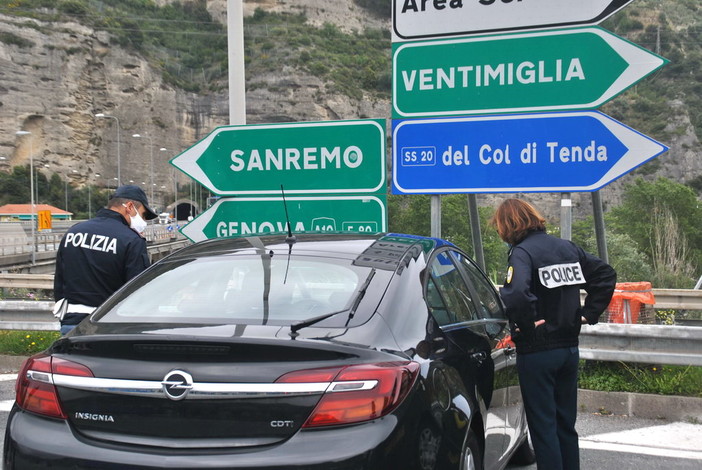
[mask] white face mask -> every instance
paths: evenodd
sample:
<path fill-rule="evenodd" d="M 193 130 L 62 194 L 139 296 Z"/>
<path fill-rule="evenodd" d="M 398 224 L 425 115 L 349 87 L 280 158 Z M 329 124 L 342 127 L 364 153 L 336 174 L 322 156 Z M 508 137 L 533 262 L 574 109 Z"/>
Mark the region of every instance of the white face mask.
<path fill-rule="evenodd" d="M 140 234 L 144 232 L 147 226 L 147 222 L 140 216 L 139 212 L 135 209 L 136 215 L 130 215 L 131 222 L 130 223 L 130 227 L 138 233 Z M 123 204 L 124 208 L 127 206 Z"/>
<path fill-rule="evenodd" d="M 134 216 L 131 216 L 131 220 L 130 227 L 138 233 L 143 233 L 147 227 L 147 223 L 138 213 Z"/>

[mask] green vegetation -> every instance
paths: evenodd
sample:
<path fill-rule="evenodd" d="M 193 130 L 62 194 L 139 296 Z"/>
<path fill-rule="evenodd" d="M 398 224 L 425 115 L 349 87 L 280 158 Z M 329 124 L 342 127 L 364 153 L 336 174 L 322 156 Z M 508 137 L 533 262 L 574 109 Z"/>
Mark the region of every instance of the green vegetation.
<path fill-rule="evenodd" d="M 13 45 L 17 46 L 21 48 L 30 48 L 34 46 L 34 43 L 31 41 L 18 36 L 12 33 L 6 32 L 0 32 L 0 42 L 4 43 L 8 45 Z"/>
<path fill-rule="evenodd" d="M 109 190 L 98 188 L 94 186 L 78 188 L 71 184 L 66 184 L 64 175 L 53 173 L 49 179 L 43 172 L 35 170 L 35 204 L 47 204 L 66 210 L 66 200 L 68 200 L 68 210 L 74 214 L 72 218 L 77 219 L 87 218 L 89 210 L 92 215 L 107 202 Z M 15 166 L 10 173 L 0 172 L 0 205 L 9 204 L 28 204 L 30 200 L 30 177 L 29 166 Z"/>
<path fill-rule="evenodd" d="M 702 209 L 694 192 L 691 188 L 665 178 L 660 178 L 652 182 L 637 178 L 625 188 L 623 203 L 609 212 L 607 222 L 613 232 L 628 235 L 640 252 L 646 256 L 653 270 L 650 280 L 658 287 L 679 288 L 691 288 L 694 284 L 693 279 L 702 267 L 702 233 L 700 225 L 702 218 Z"/>
<path fill-rule="evenodd" d="M 418 195 L 389 195 L 388 200 L 389 228 L 390 232 L 408 233 L 429 236 L 431 232 L 430 221 L 430 196 Z M 474 256 L 467 199 L 466 195 L 449 195 L 441 197 L 442 205 L 441 224 L 442 238 L 446 239 L 465 250 L 469 255 Z M 493 213 L 493 208 L 479 207 L 480 224 L 486 267 L 486 272 L 493 282 L 499 284 L 503 282 L 507 267 L 506 263 L 508 246 L 500 240 L 495 230 L 488 226 L 488 222 Z"/>
<path fill-rule="evenodd" d="M 113 42 L 142 54 L 161 70 L 166 80 L 177 87 L 199 93 L 218 91 L 227 86 L 226 28 L 210 17 L 204 0 L 174 2 L 160 7 L 152 0 L 0 0 L 0 13 L 55 22 L 71 19 L 109 33 Z M 604 112 L 663 143 L 687 131 L 686 117 L 702 139 L 702 10 L 698 0 L 639 0 L 604 22 L 603 27 L 669 59 L 670 63 L 603 107 Z M 642 178 L 632 180 L 626 188 L 621 206 L 609 209 L 606 222 L 610 258 L 622 281 L 651 280 L 655 287 L 691 288 L 702 267 L 702 219 L 697 199 L 702 192 L 702 175 L 690 174 L 680 183 L 663 178 L 651 182 L 649 176 L 660 170 L 666 157 L 649 162 L 633 172 Z M 307 23 L 305 15 L 273 14 L 259 9 L 245 21 L 245 60 L 249 90 L 273 86 L 260 77 L 273 72 L 277 78 L 298 70 L 322 79 L 328 90 L 350 96 L 390 99 L 391 71 L 389 30 L 370 30 L 348 34 L 328 23 L 318 28 Z M 429 235 L 429 196 L 389 196 L 390 230 Z M 472 245 L 465 195 L 443 196 L 442 233 L 447 238 L 468 251 Z M 493 209 L 480 208 L 487 272 L 497 283 L 503 280 L 507 249 L 487 224 Z M 0 175 L 0 202 L 28 202 L 28 177 L 25 169 L 14 169 L 12 175 Z M 59 175 L 48 180 L 40 171 L 38 182 L 39 200 L 63 208 L 66 186 Z M 596 251 L 591 219 L 574 222 L 573 239 L 591 251 Z M 87 188 L 77 189 L 68 184 L 69 209 L 79 217 L 87 216 Z M 390 0 L 354 0 L 355 4 L 372 14 L 388 19 L 391 5 Z M 91 201 L 106 202 L 106 191 L 91 187 Z M 0 40 L 21 46 L 12 35 Z M 181 196 L 193 193 L 192 188 L 181 188 Z"/>
<path fill-rule="evenodd" d="M 391 14 L 392 4 L 391 0 L 354 0 L 354 3 L 364 8 L 371 13 L 381 18 L 390 18 Z"/>
<path fill-rule="evenodd" d="M 206 8 L 205 0 L 175 2 L 161 6 L 150 0 L 0 0 L 0 13 L 34 18 L 49 22 L 73 20 L 109 33 L 113 43 L 132 49 L 150 60 L 153 66 L 161 70 L 166 81 L 185 90 L 203 94 L 224 89 L 227 85 L 227 42 L 226 27 L 212 19 Z M 702 57 L 700 17 L 702 10 L 696 0 L 639 0 L 604 22 L 603 27 L 670 60 L 668 65 L 604 106 L 603 112 L 664 143 L 685 131 L 684 120 L 672 126 L 670 117 L 680 114 L 679 103 L 684 102 L 698 137 L 702 139 Z M 252 17 L 245 19 L 245 54 L 247 81 L 250 90 L 267 86 L 258 79 L 263 72 L 277 71 L 286 76 L 288 69 L 304 71 L 325 81 L 331 90 L 358 99 L 365 95 L 389 99 L 391 86 L 390 30 L 370 30 L 348 34 L 328 23 L 319 28 L 308 24 L 304 15 L 274 14 L 258 9 Z M 356 4 L 375 17 L 390 18 L 391 0 L 353 0 Z M 655 159 L 636 170 L 641 175 L 652 174 L 661 163 Z M 12 43 L 17 40 L 6 36 L 0 41 Z"/>
<path fill-rule="evenodd" d="M 73 220 L 80 220 L 94 216 L 98 209 L 105 206 L 114 188 L 105 188 L 92 185 L 78 188 L 72 183 L 66 184 L 65 176 L 54 172 L 49 179 L 42 171 L 35 170 L 35 204 L 48 204 L 62 209 L 66 208 L 66 199 L 68 203 L 68 210 L 73 213 Z M 15 166 L 10 173 L 0 172 L 0 206 L 6 204 L 28 204 L 30 200 L 30 190 L 29 167 Z M 201 208 L 206 208 L 209 192 L 198 183 L 190 183 L 178 185 L 178 198 L 187 198 L 196 201 Z M 165 196 L 165 201 L 172 201 L 173 197 L 172 193 Z"/>
<path fill-rule="evenodd" d="M 61 336 L 58 331 L 27 331 L 5 330 L 0 330 L 0 354 L 11 355 L 26 356 L 35 354 L 45 350 L 57 339 Z"/>
<path fill-rule="evenodd" d="M 699 2 L 694 0 L 640 0 L 632 4 L 602 24 L 603 27 L 635 43 L 668 59 L 670 63 L 652 76 L 647 78 L 624 94 L 603 107 L 604 112 L 638 130 L 664 142 L 683 130 L 671 126 L 670 117 L 680 114 L 680 109 L 676 109 L 676 103 L 684 102 L 698 138 L 702 139 L 702 50 L 701 43 L 702 33 Z M 657 164 L 655 159 L 638 170 L 642 174 L 646 174 L 648 166 Z"/>
<path fill-rule="evenodd" d="M 263 73 L 290 67 L 297 68 L 328 82 L 333 92 L 341 93 L 356 99 L 361 99 L 364 93 L 389 98 L 391 83 L 390 54 L 390 40 L 389 31 L 367 30 L 361 33 L 347 34 L 342 32 L 335 26 L 328 23 L 319 28 L 306 25 L 304 16 L 271 14 L 258 9 L 251 19 L 246 20 L 246 69 L 247 77 L 254 77 Z"/>
<path fill-rule="evenodd" d="M 46 21 L 75 20 L 99 30 L 109 31 L 113 43 L 133 50 L 150 60 L 153 66 L 161 70 L 166 82 L 190 92 L 204 93 L 226 89 L 228 76 L 227 35 L 225 26 L 213 20 L 207 11 L 205 0 L 172 3 L 160 7 L 150 0 L 66 0 L 57 2 L 44 0 L 0 0 L 0 12 L 17 16 L 26 16 Z M 345 94 L 358 100 L 366 93 L 389 98 L 391 85 L 390 56 L 390 31 L 371 30 L 350 34 L 343 33 L 334 25 L 326 24 L 319 28 L 307 24 L 304 15 L 272 14 L 259 9 L 252 17 L 244 19 L 246 77 L 250 83 L 263 72 L 281 71 L 286 67 L 293 67 L 318 77 L 330 85 L 330 91 Z M 367 0 L 360 5 L 376 14 L 389 9 L 389 1 Z M 0 37 L 0 41 L 7 42 L 13 39 Z"/>
<path fill-rule="evenodd" d="M 109 32 L 112 43 L 135 51 L 150 60 L 153 66 L 161 70 L 167 82 L 188 91 L 201 92 L 220 89 L 226 85 L 227 69 L 227 43 L 226 28 L 213 20 L 207 11 L 205 0 L 172 3 L 159 7 L 151 0 L 0 0 L 0 13 L 29 17 L 49 22 L 76 21 L 96 29 Z"/>
<path fill-rule="evenodd" d="M 53 290 L 48 291 L 43 289 L 13 288 L 0 288 L 0 300 L 46 300 L 53 301 Z"/>
<path fill-rule="evenodd" d="M 685 366 L 635 365 L 622 363 L 591 361 L 581 361 L 579 384 L 580 388 L 602 391 L 642 393 L 651 394 L 702 397 L 702 367 Z"/>
<path fill-rule="evenodd" d="M 692 188 L 662 177 L 652 182 L 638 178 L 624 188 L 622 205 L 610 208 L 606 215 L 607 239 L 610 262 L 617 271 L 619 282 L 650 281 L 656 288 L 692 288 L 702 267 L 702 211 Z M 409 196 L 390 195 L 388 199 L 389 231 L 430 235 L 430 196 Z M 466 195 L 442 195 L 442 236 L 473 255 Z M 482 206 L 479 210 L 487 274 L 496 283 L 502 283 L 506 269 L 507 247 L 488 224 L 493 212 L 492 208 Z M 573 241 L 593 253 L 597 253 L 592 217 L 573 223 Z M 551 224 L 548 231 L 559 230 Z"/>

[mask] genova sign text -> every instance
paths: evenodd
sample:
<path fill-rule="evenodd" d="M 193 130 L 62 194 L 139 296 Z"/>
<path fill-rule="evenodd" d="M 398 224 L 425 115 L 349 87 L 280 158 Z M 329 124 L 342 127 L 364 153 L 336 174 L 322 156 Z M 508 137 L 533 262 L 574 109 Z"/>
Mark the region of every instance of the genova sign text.
<path fill-rule="evenodd" d="M 386 195 L 370 196 L 285 197 L 292 233 L 315 232 L 338 232 L 373 233 L 387 231 L 387 212 Z M 286 233 L 288 228 L 284 202 L 282 197 L 238 198 L 221 198 L 212 206 L 182 229 L 181 232 L 191 240 L 197 242 L 207 239 L 227 237 L 240 237 L 278 233 Z"/>

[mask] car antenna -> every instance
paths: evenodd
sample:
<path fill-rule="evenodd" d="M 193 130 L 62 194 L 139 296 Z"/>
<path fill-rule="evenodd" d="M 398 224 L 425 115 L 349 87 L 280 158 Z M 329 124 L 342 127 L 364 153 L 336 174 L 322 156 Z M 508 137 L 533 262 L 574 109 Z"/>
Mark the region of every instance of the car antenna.
<path fill-rule="evenodd" d="M 281 183 L 281 191 L 285 212 L 286 219 L 287 229 L 288 234 L 285 240 L 289 247 L 288 256 L 283 284 L 286 284 L 289 269 L 290 259 L 292 247 L 297 241 L 295 236 L 293 235 L 284 192 L 284 188 Z"/>
<path fill-rule="evenodd" d="M 286 243 L 288 243 L 291 249 L 293 244 L 297 241 L 295 235 L 293 235 L 289 216 L 285 197 L 284 188 L 281 183 L 281 191 L 285 212 L 287 226 L 287 230 L 288 234 L 286 238 Z"/>

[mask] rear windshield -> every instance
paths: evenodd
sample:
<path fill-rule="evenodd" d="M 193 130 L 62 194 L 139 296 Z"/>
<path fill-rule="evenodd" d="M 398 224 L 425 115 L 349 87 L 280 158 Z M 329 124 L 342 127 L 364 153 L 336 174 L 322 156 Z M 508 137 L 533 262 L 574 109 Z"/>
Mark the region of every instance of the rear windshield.
<path fill-rule="evenodd" d="M 304 256 L 266 255 L 250 255 L 222 256 L 159 264 L 129 285 L 119 294 L 108 301 L 93 319 L 98 322 L 121 323 L 210 323 L 285 324 L 347 309 L 352 305 L 358 290 L 370 273 L 370 268 L 354 266 L 350 260 Z"/>

